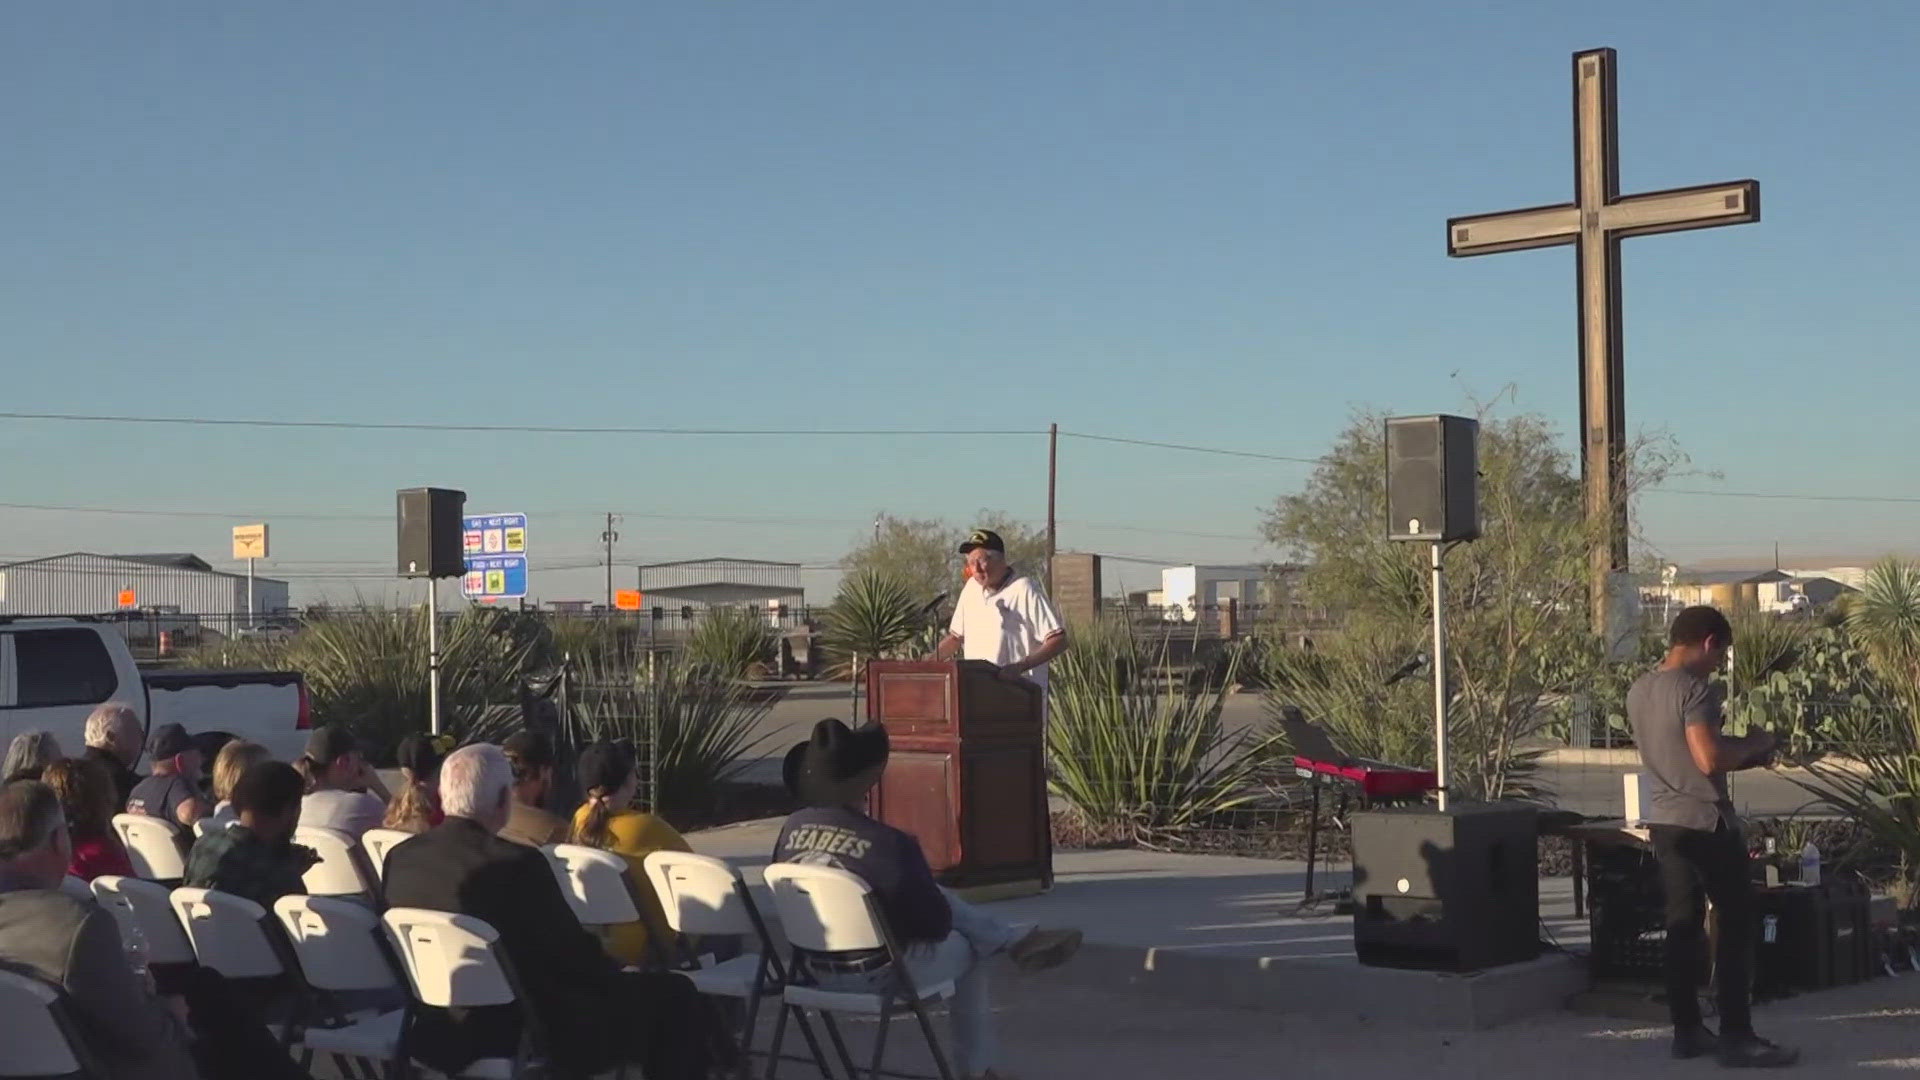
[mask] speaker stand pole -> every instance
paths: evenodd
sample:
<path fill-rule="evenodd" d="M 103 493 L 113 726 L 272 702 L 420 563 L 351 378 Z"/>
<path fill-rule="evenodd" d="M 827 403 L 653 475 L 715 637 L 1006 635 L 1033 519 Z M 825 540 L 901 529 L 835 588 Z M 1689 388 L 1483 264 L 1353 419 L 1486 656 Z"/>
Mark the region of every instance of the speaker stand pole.
<path fill-rule="evenodd" d="M 429 660 L 429 706 L 430 734 L 438 736 L 441 730 L 440 685 L 440 666 L 441 660 L 438 629 L 437 579 L 429 577 L 427 607 L 429 617 L 428 638 Z"/>
<path fill-rule="evenodd" d="M 1447 812 L 1449 800 L 1449 780 L 1447 754 L 1447 713 L 1444 599 L 1442 576 L 1442 561 L 1445 545 L 1435 540 L 1431 548 L 1432 623 L 1432 664 L 1434 688 L 1435 765 L 1437 784 L 1437 804 L 1440 812 Z"/>

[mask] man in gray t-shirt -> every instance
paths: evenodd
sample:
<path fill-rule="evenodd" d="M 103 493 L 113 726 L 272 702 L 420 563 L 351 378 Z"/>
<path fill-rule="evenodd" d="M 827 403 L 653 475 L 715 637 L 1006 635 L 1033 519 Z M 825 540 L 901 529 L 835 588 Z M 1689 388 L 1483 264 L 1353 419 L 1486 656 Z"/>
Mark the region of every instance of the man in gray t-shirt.
<path fill-rule="evenodd" d="M 1724 615 L 1711 607 L 1688 607 L 1676 617 L 1661 667 L 1640 677 L 1627 693 L 1627 714 L 1650 792 L 1646 817 L 1665 895 L 1667 995 L 1674 1028 L 1673 1055 L 1685 1058 L 1716 1052 L 1723 1066 L 1772 1067 L 1793 1064 L 1799 1052 L 1761 1040 L 1752 1030 L 1748 980 L 1752 903 L 1747 856 L 1739 822 L 1727 793 L 1726 773 L 1769 763 L 1776 743 L 1770 732 L 1757 732 L 1741 737 L 1725 736 L 1719 698 L 1709 678 L 1724 666 L 1732 644 L 1732 627 Z M 1716 1036 L 1702 1021 L 1696 986 L 1704 946 L 1703 894 L 1715 907 L 1719 922 L 1715 962 L 1721 1030 Z"/>

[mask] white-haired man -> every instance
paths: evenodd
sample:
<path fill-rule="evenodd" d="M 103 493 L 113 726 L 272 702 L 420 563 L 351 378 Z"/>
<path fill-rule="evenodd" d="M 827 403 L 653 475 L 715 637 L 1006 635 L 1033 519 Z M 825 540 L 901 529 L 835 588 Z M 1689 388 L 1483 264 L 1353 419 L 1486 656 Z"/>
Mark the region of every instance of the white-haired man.
<path fill-rule="evenodd" d="M 125 807 L 133 789 L 142 778 L 133 769 L 143 752 L 145 737 L 139 717 L 131 707 L 121 703 L 109 702 L 96 707 L 86 720 L 84 732 L 85 756 L 101 762 L 113 779 L 117 791 L 116 806 Z"/>
<path fill-rule="evenodd" d="M 385 863 L 384 892 L 388 905 L 453 912 L 478 918 L 494 928 L 544 1037 L 544 1049 L 558 1077 L 589 1077 L 609 1070 L 621 1062 L 639 1062 L 648 1080 L 707 1080 L 717 1042 L 725 1040 L 691 983 L 678 974 L 622 972 L 594 937 L 579 925 L 540 851 L 496 836 L 511 816 L 513 772 L 500 747 L 477 743 L 452 752 L 441 765 L 439 788 L 444 822 L 392 849 Z M 411 1044 L 417 1058 L 453 1075 L 478 1058 L 513 1055 L 521 1037 L 521 1012 L 508 1005 L 457 1011 L 421 1010 L 414 1023 Z"/>

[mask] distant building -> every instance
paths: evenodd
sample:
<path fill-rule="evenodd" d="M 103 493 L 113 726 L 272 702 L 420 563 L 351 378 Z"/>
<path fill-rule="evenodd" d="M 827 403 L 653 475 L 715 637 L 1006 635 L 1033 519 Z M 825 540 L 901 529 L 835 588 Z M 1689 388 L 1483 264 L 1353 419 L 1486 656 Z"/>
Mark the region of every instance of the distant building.
<path fill-rule="evenodd" d="M 1147 595 L 1150 604 L 1164 609 L 1165 617 L 1172 621 L 1192 621 L 1202 613 L 1217 609 L 1231 601 L 1243 608 L 1251 608 L 1262 600 L 1270 569 L 1259 565 L 1189 565 L 1163 568 L 1161 572 L 1161 590 Z"/>
<path fill-rule="evenodd" d="M 1729 613 L 1776 614 L 1820 609 L 1856 588 L 1824 572 L 1773 570 L 1690 572 L 1671 567 L 1660 581 L 1642 585 L 1642 610 L 1669 614 L 1689 605 L 1709 605 Z"/>
<path fill-rule="evenodd" d="M 705 608 L 739 606 L 765 607 L 770 603 L 799 607 L 804 599 L 799 564 L 735 558 L 711 558 L 646 565 L 639 568 L 639 588 L 648 606 Z"/>
<path fill-rule="evenodd" d="M 215 570 L 198 556 L 184 553 L 116 555 L 72 553 L 0 566 L 0 615 L 96 615 L 128 610 L 244 621 L 247 614 L 248 589 L 246 575 Z M 256 576 L 254 583 L 254 611 L 259 614 L 283 612 L 289 608 L 289 586 L 284 580 Z"/>

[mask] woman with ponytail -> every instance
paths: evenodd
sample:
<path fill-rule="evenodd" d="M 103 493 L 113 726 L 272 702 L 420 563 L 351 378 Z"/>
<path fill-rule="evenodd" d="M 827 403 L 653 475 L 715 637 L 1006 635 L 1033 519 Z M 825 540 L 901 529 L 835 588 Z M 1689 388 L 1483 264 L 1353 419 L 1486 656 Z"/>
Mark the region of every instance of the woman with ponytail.
<path fill-rule="evenodd" d="M 396 761 L 401 770 L 403 783 L 387 808 L 382 827 L 418 834 L 440 823 L 443 819 L 438 797 L 438 773 L 442 757 L 442 745 L 437 738 L 415 734 L 403 738 L 396 749 Z"/>
<path fill-rule="evenodd" d="M 646 855 L 659 850 L 691 852 L 687 842 L 668 822 L 654 814 L 631 808 L 639 784 L 633 749 L 623 743 L 599 742 L 583 750 L 576 771 L 586 800 L 574 814 L 571 838 L 573 843 L 595 847 L 623 856 L 642 910 L 643 920 L 609 927 L 605 939 L 608 953 L 625 965 L 641 964 L 649 959 L 650 927 L 665 929 L 664 916 L 643 865 Z"/>

